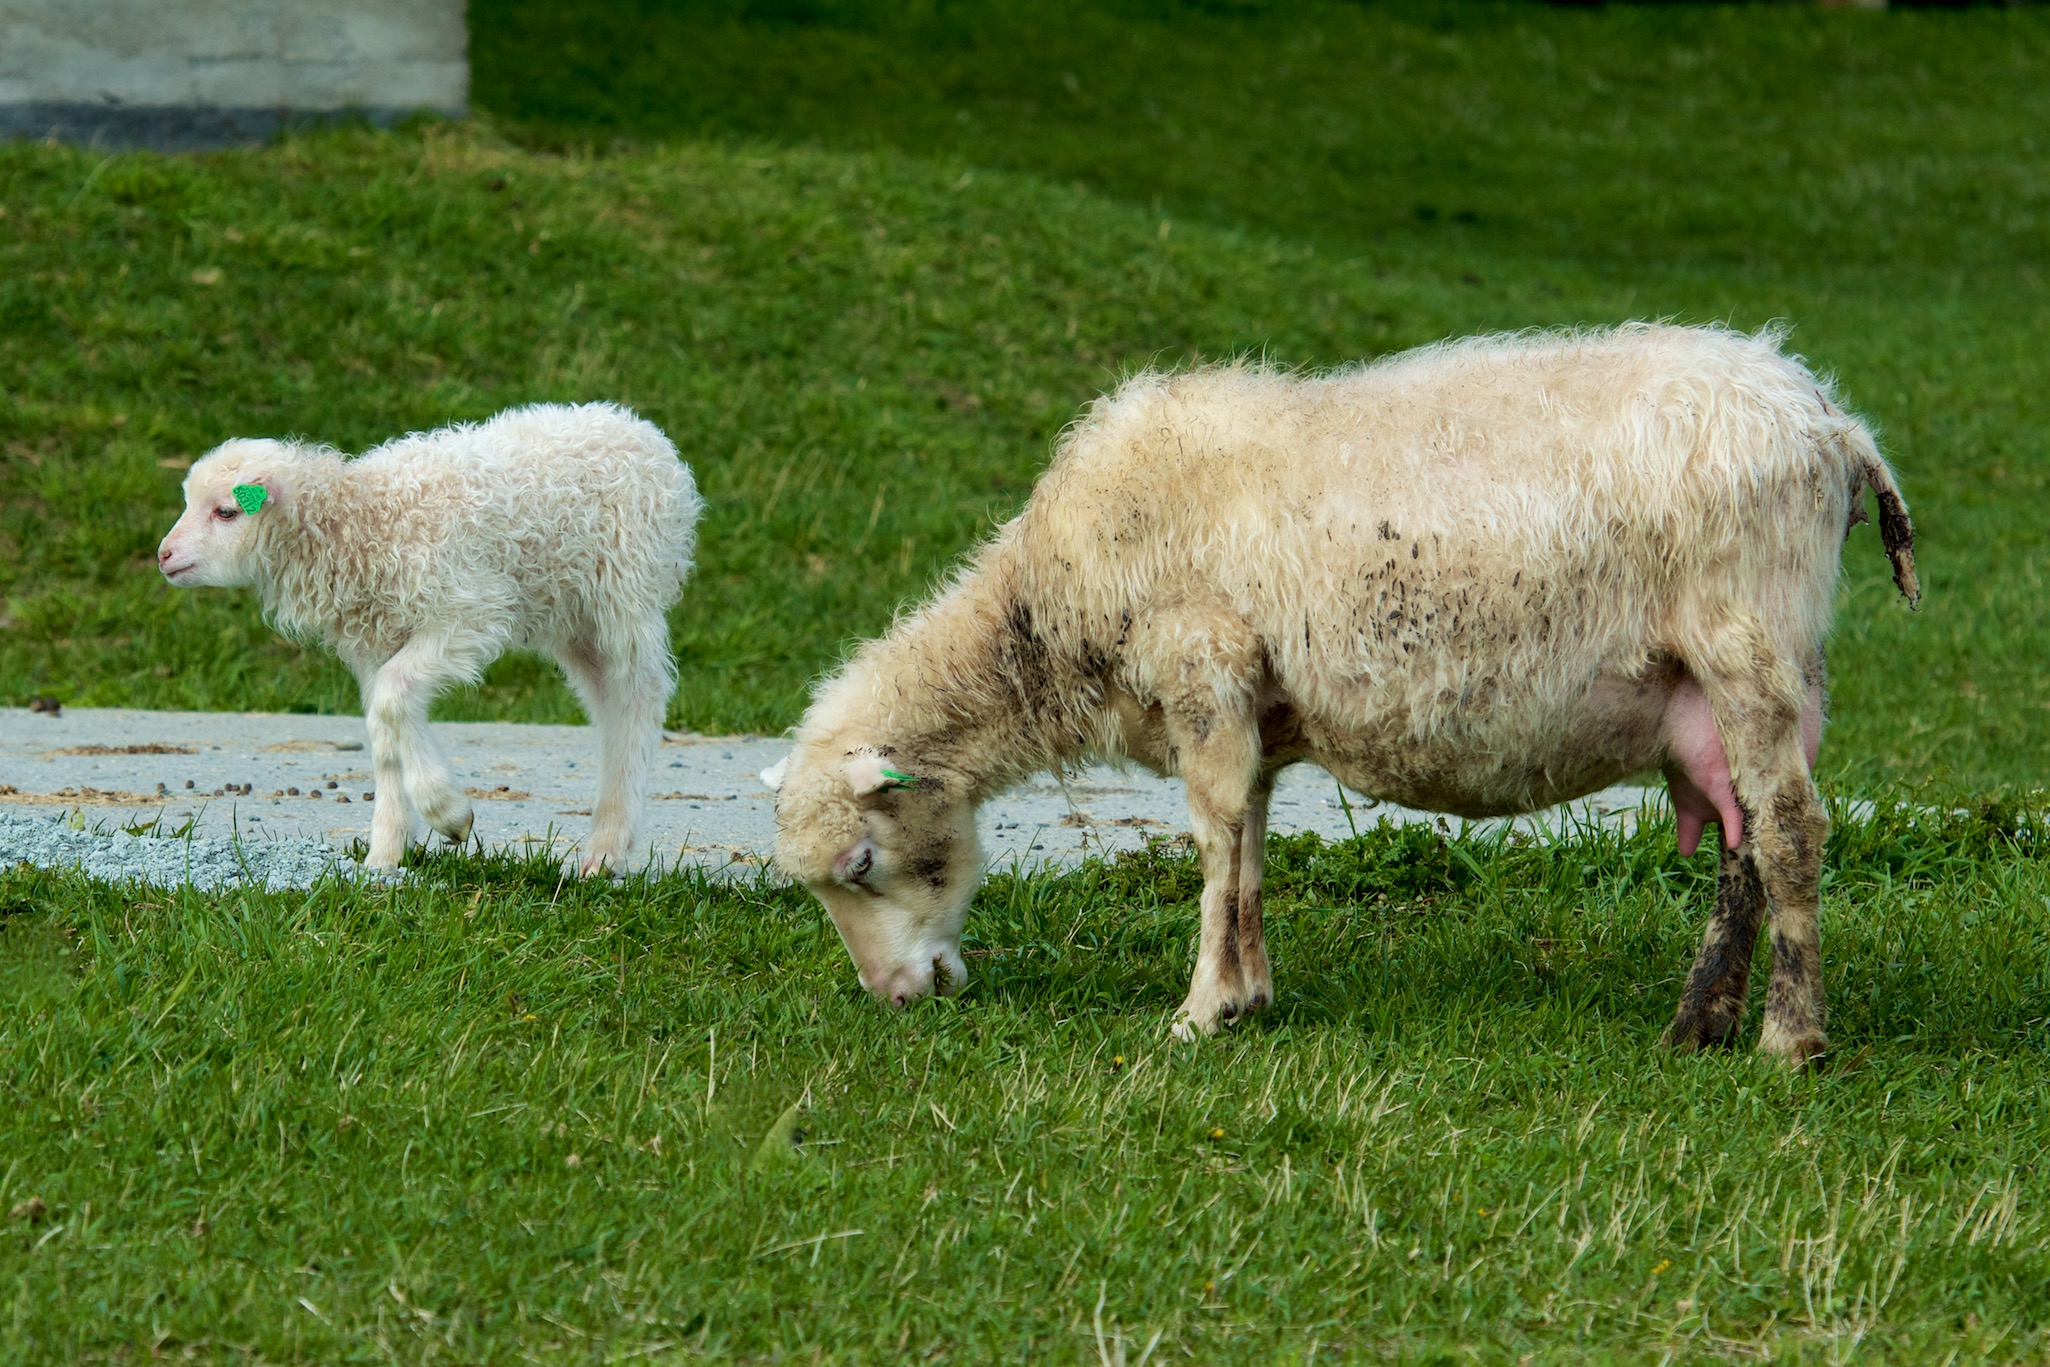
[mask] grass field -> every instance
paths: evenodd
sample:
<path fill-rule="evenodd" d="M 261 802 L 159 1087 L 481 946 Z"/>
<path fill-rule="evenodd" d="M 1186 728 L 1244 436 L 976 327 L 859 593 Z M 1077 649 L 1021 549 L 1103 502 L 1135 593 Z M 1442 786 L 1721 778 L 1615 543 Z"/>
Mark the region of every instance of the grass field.
<path fill-rule="evenodd" d="M 0 1123 L 0 1360 L 349 1361 L 1128 1361 L 1460 1360 L 2043 1361 L 2050 1258 L 2050 1110 L 2043 1105 L 2050 981 L 2050 831 L 1998 811 L 1930 823 L 1838 821 L 1824 887 L 1837 1053 L 1825 1072 L 1793 1078 L 1744 1054 L 1678 1058 L 1658 1047 L 1710 888 L 1707 868 L 1676 861 L 1668 833 L 1542 848 L 1381 830 L 1335 847 L 1275 841 L 1270 884 L 1280 1004 L 1249 1029 L 1194 1048 L 1166 1040 L 1196 922 L 1193 861 L 1164 854 L 1057 878 L 993 878 L 973 915 L 968 992 L 891 1016 L 862 997 L 831 930 L 802 893 L 767 885 L 566 885 L 552 866 L 437 859 L 404 891 L 207 897 L 136 893 L 23 871 L 0 879 Z"/>
<path fill-rule="evenodd" d="M 1322 366 L 1466 331 L 1657 316 L 1793 325 L 1795 343 L 1882 427 L 1916 512 L 1927 609 L 1900 610 L 1869 527 L 1850 539 L 1824 770 L 1838 806 L 1823 888 L 1833 1051 L 1822 1071 L 1791 1078 L 1744 1055 L 1675 1058 L 1659 1045 L 1713 889 L 1710 861 L 1677 859 L 1669 830 L 1540 846 L 1378 830 L 1340 846 L 1275 840 L 1268 892 L 1280 1001 L 1265 1017 L 1200 1048 L 1167 1043 L 1194 944 L 1194 866 L 1172 851 L 1059 876 L 992 877 L 970 918 L 970 990 L 894 1017 L 865 1000 L 822 914 L 789 888 L 683 877 L 582 887 L 535 863 L 431 857 L 401 889 L 207 895 L 117 888 L 25 869 L 0 874 L 0 1363 L 67 1361 L 1244 1361 L 2050 1361 L 2050 837 L 2022 794 L 2045 783 L 2050 303 L 2050 12 L 1876 15 L 1779 10 L 1281 5 L 585 4 L 472 0 L 477 120 L 329 133 L 198 159 L 0 146 L 0 701 L 354 710 L 342 671 L 273 637 L 245 597 L 168 590 L 151 564 L 185 462 L 228 434 L 301 433 L 347 446 L 532 399 L 620 398 L 674 434 L 711 498 L 698 581 L 675 620 L 684 676 L 671 721 L 712 731 L 782 728 L 809 679 L 1017 505 L 1077 405 L 1134 366 L 1250 352 Z M 573 721 L 575 705 L 547 669 L 509 660 L 443 714 Z"/>

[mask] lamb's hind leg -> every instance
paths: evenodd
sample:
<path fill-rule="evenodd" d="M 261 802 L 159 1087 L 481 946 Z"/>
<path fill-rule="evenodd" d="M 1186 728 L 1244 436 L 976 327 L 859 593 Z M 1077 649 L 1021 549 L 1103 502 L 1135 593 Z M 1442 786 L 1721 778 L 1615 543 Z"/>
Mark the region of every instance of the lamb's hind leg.
<path fill-rule="evenodd" d="M 673 683 L 659 656 L 644 648 L 607 657 L 596 647 L 574 647 L 562 653 L 562 663 L 599 733 L 600 759 L 599 797 L 594 808 L 593 828 L 580 866 L 585 875 L 624 869 L 634 853 L 649 775 Z"/>

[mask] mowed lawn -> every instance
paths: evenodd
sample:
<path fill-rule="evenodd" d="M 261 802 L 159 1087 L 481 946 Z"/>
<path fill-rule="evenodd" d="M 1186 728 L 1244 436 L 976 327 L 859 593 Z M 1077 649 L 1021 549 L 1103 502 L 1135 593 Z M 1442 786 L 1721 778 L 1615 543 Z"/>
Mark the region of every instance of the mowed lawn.
<path fill-rule="evenodd" d="M 0 875 L 0 1213 L 0 1360 L 415 1361 L 1135 1361 L 1486 1360 L 2043 1361 L 2050 1244 L 2045 1002 L 2050 999 L 2050 832 L 2005 810 L 1934 820 L 1839 821 L 1824 891 L 1836 1051 L 1823 1071 L 1795 1077 L 1746 1053 L 1677 1057 L 1659 1046 L 1712 884 L 1711 867 L 1677 861 L 1667 832 L 1526 846 L 1383 829 L 1337 847 L 1274 842 L 1269 923 L 1281 1000 L 1254 1025 L 1194 1047 L 1167 1039 L 1196 925 L 1194 861 L 1166 855 L 1046 879 L 992 878 L 972 915 L 967 992 L 893 1016 L 862 996 L 828 925 L 802 892 L 768 884 L 572 884 L 551 866 L 435 858 L 405 890 L 200 896 L 117 889 L 26 871 Z"/>
<path fill-rule="evenodd" d="M 348 446 L 534 399 L 620 399 L 671 431 L 709 495 L 699 575 L 674 620 L 683 673 L 672 724 L 770 732 L 795 720 L 808 682 L 1021 503 L 1063 423 L 1131 368 L 1248 354 L 1321 367 L 1467 331 L 1656 317 L 1780 324 L 1882 431 L 1916 515 L 1926 609 L 1902 609 L 1869 526 L 1849 538 L 1823 771 L 1836 811 L 1823 894 L 1833 1050 L 1821 1070 L 1792 1078 L 1743 1054 L 1676 1058 L 1659 1045 L 1714 888 L 1711 858 L 1678 859 L 1669 829 L 1535 845 L 1382 828 L 1340 845 L 1272 843 L 1276 1008 L 1217 1042 L 1169 1044 L 1196 933 L 1194 863 L 1176 850 L 1058 876 L 993 876 L 970 917 L 970 990 L 895 1016 L 865 1000 L 823 914 L 791 888 L 683 877 L 584 887 L 539 864 L 431 856 L 401 889 L 200 895 L 0 872 L 0 1363 L 171 1357 L 250 1362 L 1544 1360 L 2042 1361 L 2050 1355 L 2050 834 L 2045 834 L 2050 456 L 2050 12 L 1878 15 L 1775 10 L 1210 4 L 657 6 L 474 0 L 475 120 L 301 136 L 269 149 L 177 158 L 10 144 L 0 160 L 0 701 L 353 711 L 353 686 L 331 661 L 276 640 L 246 596 L 168 590 L 152 567 L 183 464 L 227 435 L 295 433 Z M 509 660 L 441 715 L 577 721 L 550 670 Z"/>

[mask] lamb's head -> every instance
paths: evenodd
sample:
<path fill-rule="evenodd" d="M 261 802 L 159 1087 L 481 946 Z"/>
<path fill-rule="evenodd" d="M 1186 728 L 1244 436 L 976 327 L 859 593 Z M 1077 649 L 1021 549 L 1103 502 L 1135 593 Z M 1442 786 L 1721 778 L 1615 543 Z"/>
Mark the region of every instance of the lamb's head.
<path fill-rule="evenodd" d="M 254 582 L 258 567 L 254 550 L 262 519 L 280 517 L 280 506 L 289 496 L 284 476 L 291 448 L 270 440 L 233 440 L 218 447 L 193 465 L 184 482 L 185 509 L 160 545 L 158 559 L 164 578 L 179 586 L 241 587 Z"/>
<path fill-rule="evenodd" d="M 827 910 L 857 968 L 863 987 L 898 1007 L 936 991 L 951 995 L 966 982 L 960 942 L 966 910 L 979 880 L 980 856 L 972 805 L 959 778 L 888 747 L 855 746 L 814 740 L 801 745 L 785 762 L 763 776 L 778 789 L 776 863 L 787 875 L 806 884 Z"/>

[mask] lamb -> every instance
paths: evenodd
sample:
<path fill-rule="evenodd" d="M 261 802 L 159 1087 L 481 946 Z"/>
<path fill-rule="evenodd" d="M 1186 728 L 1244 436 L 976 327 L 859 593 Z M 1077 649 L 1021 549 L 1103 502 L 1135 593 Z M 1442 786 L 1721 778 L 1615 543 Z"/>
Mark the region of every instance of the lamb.
<path fill-rule="evenodd" d="M 432 699 L 455 682 L 474 681 L 498 655 L 516 648 L 554 656 L 599 731 L 600 791 L 581 865 L 586 875 L 622 868 L 633 852 L 648 773 L 675 678 L 666 615 L 690 573 L 701 502 L 690 470 L 660 429 L 617 406 L 601 404 L 535 405 L 389 442 L 351 460 L 326 447 L 270 440 L 229 440 L 194 464 L 184 482 L 185 510 L 159 547 L 159 569 L 174 586 L 257 587 L 270 620 L 285 634 L 332 648 L 359 679 L 378 787 L 366 864 L 377 869 L 397 866 L 417 815 L 452 842 L 468 839 L 474 809 L 430 738 L 425 719 Z"/>
<path fill-rule="evenodd" d="M 948 586 L 821 684 L 778 771 L 776 864 L 823 902 L 869 991 L 897 1005 L 965 982 L 959 937 L 981 870 L 974 814 L 980 802 L 1035 772 L 1091 758 L 1132 761 L 1184 779 L 1203 878 L 1197 963 L 1174 1033 L 1202 1035 L 1272 1000 L 1261 912 L 1267 802 L 1280 769 L 1307 760 L 1368 796 L 1472 818 L 1531 811 L 1654 769 L 1666 774 L 1687 854 L 1709 823 L 1722 827 L 1719 896 L 1668 1036 L 1681 1049 L 1733 1043 L 1743 1019 L 1754 938 L 1769 913 L 1774 961 L 1759 1050 L 1798 1065 L 1826 1047 L 1816 891 L 1828 818 L 1810 777 L 1820 734 L 1825 641 L 1841 547 L 1872 488 L 1896 584 L 1912 605 L 1919 597 L 1907 508 L 1869 433 L 1773 334 L 1635 323 L 1607 330 L 1498 335 L 1440 344 L 1330 374 L 1299 376 L 1248 363 L 1132 377 L 1069 430 L 1023 511 L 977 550 Z"/>

